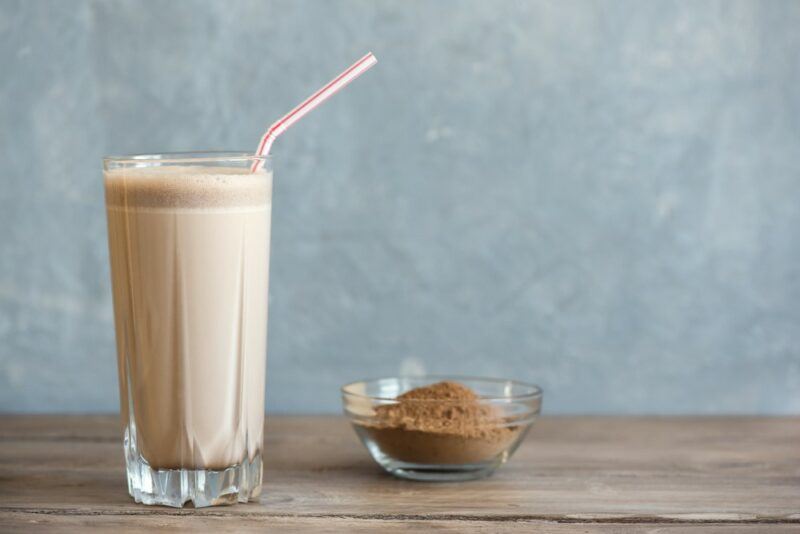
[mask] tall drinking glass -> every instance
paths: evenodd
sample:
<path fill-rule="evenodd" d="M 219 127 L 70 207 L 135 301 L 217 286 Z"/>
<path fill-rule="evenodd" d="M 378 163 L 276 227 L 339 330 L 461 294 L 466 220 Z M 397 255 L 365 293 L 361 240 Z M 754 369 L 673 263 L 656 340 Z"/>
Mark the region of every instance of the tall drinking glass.
<path fill-rule="evenodd" d="M 262 477 L 262 437 L 263 433 L 272 176 L 271 159 L 244 153 L 209 152 L 109 157 L 103 161 L 124 444 L 129 492 L 137 502 L 182 507 L 188 500 L 198 507 L 249 501 L 260 493 Z M 255 160 L 263 160 L 263 168 L 252 174 L 250 169 Z"/>

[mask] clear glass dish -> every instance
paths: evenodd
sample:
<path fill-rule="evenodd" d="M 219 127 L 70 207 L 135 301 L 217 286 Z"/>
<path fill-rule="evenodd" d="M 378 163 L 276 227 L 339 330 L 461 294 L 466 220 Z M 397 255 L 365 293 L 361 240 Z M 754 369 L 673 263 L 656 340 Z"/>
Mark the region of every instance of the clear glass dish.
<path fill-rule="evenodd" d="M 344 412 L 375 461 L 388 472 L 401 478 L 430 481 L 468 480 L 486 477 L 508 460 L 523 440 L 541 409 L 542 391 L 538 386 L 512 380 L 450 376 L 423 376 L 381 378 L 350 383 L 341 388 Z M 469 388 L 478 396 L 474 400 L 452 399 L 414 399 L 398 400 L 398 396 L 415 388 L 443 381 L 457 382 Z"/>

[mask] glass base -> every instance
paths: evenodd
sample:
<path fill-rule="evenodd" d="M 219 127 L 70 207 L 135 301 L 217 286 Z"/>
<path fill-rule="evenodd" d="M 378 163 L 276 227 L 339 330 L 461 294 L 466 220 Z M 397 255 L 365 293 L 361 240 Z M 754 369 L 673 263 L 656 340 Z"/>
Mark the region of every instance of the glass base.
<path fill-rule="evenodd" d="M 391 457 L 384 453 L 374 441 L 368 438 L 364 442 L 376 462 L 387 472 L 399 478 L 411 480 L 433 482 L 444 482 L 476 480 L 490 476 L 497 468 L 508 460 L 509 456 L 508 450 L 483 462 L 466 464 L 425 464 L 402 461 Z"/>
<path fill-rule="evenodd" d="M 253 460 L 221 470 L 183 469 L 175 470 L 153 469 L 142 457 L 126 458 L 128 487 L 129 494 L 139 503 L 150 505 L 161 505 L 180 508 L 190 501 L 196 508 L 249 502 L 260 496 L 262 480 L 262 461 L 259 453 Z"/>
<path fill-rule="evenodd" d="M 403 462 L 391 462 L 381 465 L 386 471 L 399 478 L 411 480 L 433 482 L 443 482 L 475 480 L 487 477 L 493 473 L 500 464 L 499 462 L 484 464 L 454 466 L 440 465 L 436 466 L 417 464 L 410 464 Z"/>

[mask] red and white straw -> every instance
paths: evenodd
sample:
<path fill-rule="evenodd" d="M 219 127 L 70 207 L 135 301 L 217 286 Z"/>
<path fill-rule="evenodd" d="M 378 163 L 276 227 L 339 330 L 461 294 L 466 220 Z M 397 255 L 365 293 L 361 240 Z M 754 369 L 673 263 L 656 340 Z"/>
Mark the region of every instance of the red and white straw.
<path fill-rule="evenodd" d="M 269 154 L 272 145 L 276 138 L 308 113 L 376 64 L 377 60 L 372 53 L 368 53 L 347 69 L 270 126 L 262 137 L 256 152 L 257 157 Z M 259 170 L 263 164 L 263 160 L 255 160 L 252 169 L 253 173 Z"/>

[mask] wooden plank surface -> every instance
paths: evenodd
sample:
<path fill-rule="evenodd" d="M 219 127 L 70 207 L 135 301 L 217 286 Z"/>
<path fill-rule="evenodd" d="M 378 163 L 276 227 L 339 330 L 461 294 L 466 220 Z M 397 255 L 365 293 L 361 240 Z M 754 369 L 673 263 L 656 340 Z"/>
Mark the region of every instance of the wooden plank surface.
<path fill-rule="evenodd" d="M 623 528 L 632 532 L 729 532 L 800 532 L 800 418 L 705 417 L 697 418 L 563 417 L 541 419 L 515 456 L 491 478 L 475 482 L 430 484 L 397 480 L 378 470 L 345 421 L 338 417 L 268 417 L 265 439 L 265 491 L 259 503 L 198 510 L 137 506 L 126 492 L 119 424 L 115 416 L 0 416 L 0 531 L 83 530 L 93 527 L 103 530 L 170 529 L 258 530 L 271 526 L 282 531 L 326 530 L 399 530 L 412 526 L 443 530 L 466 531 L 616 532 Z"/>
<path fill-rule="evenodd" d="M 179 532 L 217 532 L 221 533 L 262 532 L 299 533 L 308 532 L 351 533 L 393 533 L 417 530 L 460 533 L 467 532 L 505 533 L 514 532 L 534 532 L 538 534 L 566 534 L 578 532 L 588 534 L 614 534 L 622 532 L 636 534 L 757 534 L 765 531 L 776 534 L 797 534 L 799 526 L 788 524 L 722 524 L 706 523 L 702 524 L 560 523 L 546 521 L 524 520 L 509 522 L 470 520 L 397 520 L 291 517 L 244 517 L 151 515 L 143 516 L 76 516 L 50 515 L 10 512 L 0 517 L 0 525 L 4 532 L 84 532 L 92 530 L 117 534 L 160 531 Z"/>

